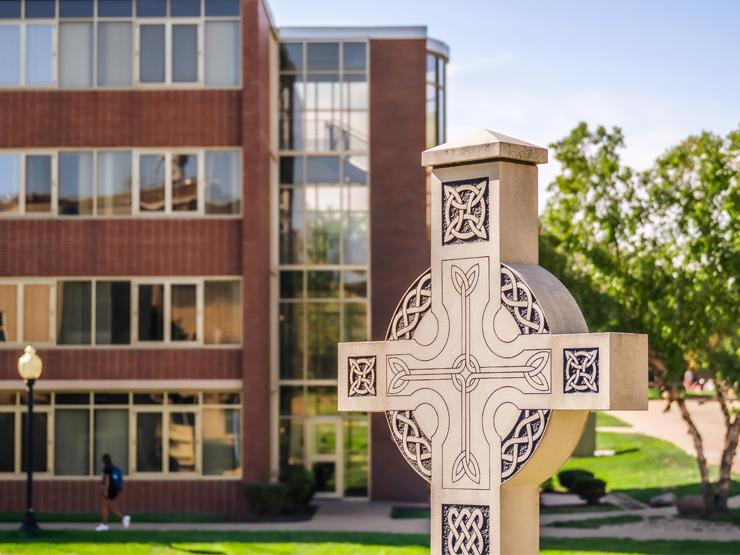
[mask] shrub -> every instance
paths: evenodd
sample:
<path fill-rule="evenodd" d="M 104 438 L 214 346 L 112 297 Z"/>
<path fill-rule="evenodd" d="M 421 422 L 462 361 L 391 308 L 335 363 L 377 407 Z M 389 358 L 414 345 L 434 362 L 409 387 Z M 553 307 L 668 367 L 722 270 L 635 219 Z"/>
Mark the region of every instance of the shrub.
<path fill-rule="evenodd" d="M 554 478 L 550 477 L 545 480 L 545 481 L 541 483 L 539 487 L 542 492 L 553 492 L 554 490 L 553 479 Z"/>
<path fill-rule="evenodd" d="M 582 499 L 586 501 L 588 505 L 596 505 L 599 501 L 606 493 L 605 487 L 606 483 L 605 481 L 591 477 L 580 477 L 575 480 L 570 491 L 577 494 Z"/>
<path fill-rule="evenodd" d="M 243 493 L 247 511 L 250 515 L 262 517 L 270 517 L 279 515 L 285 508 L 288 491 L 288 486 L 280 483 L 246 483 L 243 487 Z"/>
<path fill-rule="evenodd" d="M 281 477 L 281 482 L 287 486 L 287 495 L 286 500 L 288 509 L 295 511 L 303 509 L 309 505 L 316 491 L 316 480 L 313 473 L 302 465 L 289 465 Z"/>
<path fill-rule="evenodd" d="M 590 472 L 585 470 L 579 469 L 569 470 L 563 471 L 558 474 L 558 478 L 562 486 L 568 490 L 573 492 L 573 486 L 576 480 L 580 478 L 594 478 L 594 475 Z"/>

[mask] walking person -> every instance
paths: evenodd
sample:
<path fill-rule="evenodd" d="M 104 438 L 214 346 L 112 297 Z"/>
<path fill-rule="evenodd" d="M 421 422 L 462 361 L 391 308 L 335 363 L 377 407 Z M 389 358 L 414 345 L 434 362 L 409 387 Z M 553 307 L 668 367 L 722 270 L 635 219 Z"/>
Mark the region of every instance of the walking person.
<path fill-rule="evenodd" d="M 101 489 L 101 523 L 96 527 L 96 531 L 109 531 L 109 514 L 113 514 L 121 519 L 124 528 L 129 528 L 131 520 L 130 515 L 125 515 L 118 510 L 115 506 L 114 501 L 123 488 L 123 474 L 120 468 L 114 465 L 109 454 L 104 454 L 102 457 L 103 467 Z"/>

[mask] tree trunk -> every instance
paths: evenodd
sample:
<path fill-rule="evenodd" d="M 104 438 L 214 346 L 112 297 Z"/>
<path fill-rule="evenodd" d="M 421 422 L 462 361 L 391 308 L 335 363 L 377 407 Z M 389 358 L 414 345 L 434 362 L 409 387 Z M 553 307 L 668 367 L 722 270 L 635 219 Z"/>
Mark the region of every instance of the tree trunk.
<path fill-rule="evenodd" d="M 685 399 L 678 397 L 675 400 L 683 418 L 687 424 L 695 447 L 701 480 L 701 488 L 705 511 L 706 516 L 711 514 L 714 507 L 714 493 L 712 485 L 710 481 L 708 465 L 704 453 L 702 438 L 687 408 Z"/>
<path fill-rule="evenodd" d="M 740 434 L 740 418 L 736 415 L 733 417 L 727 402 L 724 389 L 718 384 L 717 390 L 717 395 L 725 422 L 725 428 L 726 430 L 717 486 L 713 507 L 714 511 L 724 513 L 728 511 L 727 501 L 728 501 L 732 472 L 732 467 L 736 453 Z"/>

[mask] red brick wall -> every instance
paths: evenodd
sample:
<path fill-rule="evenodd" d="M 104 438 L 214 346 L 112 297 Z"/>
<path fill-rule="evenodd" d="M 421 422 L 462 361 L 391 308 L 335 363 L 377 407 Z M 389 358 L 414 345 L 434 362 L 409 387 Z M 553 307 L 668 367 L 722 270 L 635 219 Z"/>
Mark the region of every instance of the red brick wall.
<path fill-rule="evenodd" d="M 132 514 L 135 523 L 137 513 L 193 513 L 235 516 L 245 513 L 240 481 L 214 480 L 137 480 L 129 479 L 124 481 L 124 490 L 116 502 L 119 509 Z M 38 480 L 34 481 L 34 508 L 36 513 L 53 512 L 99 512 L 99 482 L 95 480 Z M 25 512 L 25 481 L 0 481 L 0 512 Z"/>
<path fill-rule="evenodd" d="M 239 275 L 241 271 L 241 220 L 193 218 L 191 219 L 157 220 L 124 218 L 120 219 L 90 219 L 82 220 L 36 219 L 0 220 L 0 276 L 79 276 L 210 275 Z"/>
<path fill-rule="evenodd" d="M 244 195 L 242 256 L 244 337 L 243 364 L 243 408 L 242 412 L 245 448 L 243 465 L 245 479 L 253 481 L 269 480 L 271 419 L 270 404 L 270 232 L 271 167 L 270 150 L 270 68 L 269 47 L 271 28 L 266 8 L 261 0 L 242 0 L 244 101 L 241 115 L 242 127 L 245 131 L 243 145 L 244 175 Z"/>
<path fill-rule="evenodd" d="M 44 363 L 43 379 L 110 379 L 114 380 L 181 379 L 241 379 L 241 348 L 220 349 L 81 349 L 48 349 L 40 348 L 39 353 Z M 17 361 L 19 354 L 18 350 L 0 350 L 0 380 L 18 380 Z"/>
<path fill-rule="evenodd" d="M 118 91 L 0 91 L 0 148 L 31 147 L 98 147 L 221 146 L 238 146 L 241 141 L 241 122 L 239 118 L 242 96 L 239 90 L 171 90 L 143 91 L 126 90 Z"/>
<path fill-rule="evenodd" d="M 420 156 L 425 147 L 425 88 L 426 40 L 373 40 L 371 44 L 370 118 L 371 156 L 371 219 L 372 339 L 384 340 L 389 320 L 402 294 L 413 281 L 429 264 L 429 247 L 426 230 L 425 207 L 425 171 L 420 165 Z M 378 500 L 427 501 L 428 486 L 404 461 L 390 438 L 384 414 L 372 415 L 372 498 Z"/>

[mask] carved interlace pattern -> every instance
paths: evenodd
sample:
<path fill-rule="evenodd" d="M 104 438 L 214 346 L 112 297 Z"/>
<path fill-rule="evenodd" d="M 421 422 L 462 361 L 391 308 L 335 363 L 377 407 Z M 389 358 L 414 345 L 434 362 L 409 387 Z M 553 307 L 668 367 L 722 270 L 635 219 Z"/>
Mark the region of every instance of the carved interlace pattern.
<path fill-rule="evenodd" d="M 428 270 L 420 276 L 405 293 L 394 314 L 385 339 L 389 340 L 412 339 L 416 329 L 425 313 L 431 308 L 431 270 Z"/>
<path fill-rule="evenodd" d="M 544 434 L 551 412 L 550 410 L 522 410 L 514 427 L 502 442 L 501 451 L 501 479 L 502 483 L 514 476 L 531 457 L 538 446 Z"/>
<path fill-rule="evenodd" d="M 574 393 L 589 392 L 598 393 L 599 389 L 599 352 L 598 348 L 585 348 L 583 349 L 564 349 L 564 393 Z"/>
<path fill-rule="evenodd" d="M 522 334 L 546 334 L 550 332 L 542 310 L 533 293 L 520 277 L 510 268 L 502 264 L 501 269 L 501 303 L 513 316 Z"/>
<path fill-rule="evenodd" d="M 442 245 L 482 241 L 487 241 L 489 237 L 489 221 L 488 212 L 489 182 L 487 178 L 480 178 L 476 179 L 443 183 Z"/>
<path fill-rule="evenodd" d="M 488 555 L 490 551 L 490 540 L 489 536 L 490 522 L 490 511 L 488 506 L 482 505 L 472 505 L 442 504 L 442 545 L 444 555 Z"/>
<path fill-rule="evenodd" d="M 502 483 L 516 474 L 533 455 L 546 428 L 551 412 L 547 410 L 530 411 L 521 410 L 516 426 L 502 442 Z M 386 411 L 386 419 L 393 438 L 408 464 L 427 482 L 431 482 L 431 439 L 423 433 L 416 420 L 413 411 Z M 424 316 L 431 308 L 431 269 L 427 269 L 412 285 L 404 295 L 393 316 L 386 335 L 386 340 L 411 339 Z M 508 266 L 502 265 L 502 301 L 504 301 L 504 287 L 508 283 L 512 284 L 509 295 L 513 298 L 514 284 L 516 284 L 517 304 L 527 298 L 526 304 L 515 309 L 521 309 L 520 317 L 531 325 L 518 322 L 521 334 L 538 333 L 549 333 L 548 324 L 536 299 L 524 282 Z M 541 358 L 547 353 L 536 353 L 525 365 L 533 370 L 525 374 L 525 379 L 536 389 L 545 391 L 550 387 L 543 378 L 542 369 L 547 367 L 549 359 Z M 404 375 L 409 371 L 400 360 L 392 359 L 390 363 L 397 362 L 397 366 L 391 365 L 395 377 Z M 514 306 L 509 306 L 504 302 L 504 306 L 517 318 Z M 404 387 L 402 380 L 393 386 Z M 531 320 L 526 320 L 526 314 L 533 315 Z M 508 272 L 508 278 L 503 277 Z"/>
<path fill-rule="evenodd" d="M 349 367 L 348 377 L 349 383 L 348 394 L 350 397 L 371 396 L 376 396 L 376 356 L 368 356 L 366 357 L 348 357 Z"/>
<path fill-rule="evenodd" d="M 414 418 L 412 411 L 386 411 L 386 418 L 394 440 L 407 461 L 418 474 L 427 481 L 431 481 L 431 458 L 431 441 L 421 430 Z"/>
<path fill-rule="evenodd" d="M 386 419 L 393 438 L 408 464 L 427 482 L 431 482 L 431 440 L 422 431 L 414 417 L 413 411 L 386 411 Z M 424 316 L 431 309 L 431 268 L 422 273 L 405 293 L 392 318 L 386 336 L 387 341 L 413 338 L 416 329 Z"/>

